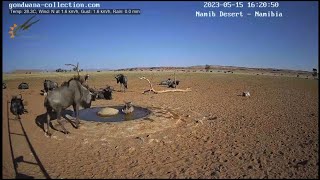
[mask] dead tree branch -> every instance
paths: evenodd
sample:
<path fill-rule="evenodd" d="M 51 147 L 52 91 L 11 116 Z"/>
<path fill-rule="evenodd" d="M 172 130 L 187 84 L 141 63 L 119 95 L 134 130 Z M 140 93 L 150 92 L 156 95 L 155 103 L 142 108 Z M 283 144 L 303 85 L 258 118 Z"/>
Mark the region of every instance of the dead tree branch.
<path fill-rule="evenodd" d="M 79 63 L 76 64 L 78 65 L 70 64 L 66 64 L 64 65 L 70 66 L 74 66 L 77 72 L 78 76 L 79 77 L 80 77 L 79 70 Z"/>

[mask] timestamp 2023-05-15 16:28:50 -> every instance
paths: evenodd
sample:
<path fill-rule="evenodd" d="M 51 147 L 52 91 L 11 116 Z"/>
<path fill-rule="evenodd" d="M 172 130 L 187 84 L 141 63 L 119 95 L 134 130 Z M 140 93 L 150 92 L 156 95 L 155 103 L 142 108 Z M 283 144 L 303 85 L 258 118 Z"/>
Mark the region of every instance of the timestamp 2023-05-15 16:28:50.
<path fill-rule="evenodd" d="M 253 17 L 283 17 L 283 13 L 280 11 L 278 11 L 279 6 L 280 6 L 279 2 L 203 2 L 203 10 L 198 10 L 195 12 L 195 16 L 198 17 Z"/>

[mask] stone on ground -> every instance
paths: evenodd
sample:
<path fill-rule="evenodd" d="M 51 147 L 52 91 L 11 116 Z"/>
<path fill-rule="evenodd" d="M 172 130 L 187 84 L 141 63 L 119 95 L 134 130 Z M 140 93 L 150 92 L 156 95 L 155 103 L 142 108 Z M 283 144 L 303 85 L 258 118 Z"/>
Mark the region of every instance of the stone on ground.
<path fill-rule="evenodd" d="M 115 115 L 119 113 L 119 110 L 118 109 L 110 108 L 107 107 L 102 109 L 98 112 L 99 117 L 100 116 L 111 116 Z"/>

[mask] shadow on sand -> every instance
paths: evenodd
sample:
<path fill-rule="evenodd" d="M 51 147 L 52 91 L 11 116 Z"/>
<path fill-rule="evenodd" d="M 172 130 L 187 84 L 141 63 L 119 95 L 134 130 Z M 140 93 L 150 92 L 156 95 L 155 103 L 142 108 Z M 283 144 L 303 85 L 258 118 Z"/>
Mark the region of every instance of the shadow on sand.
<path fill-rule="evenodd" d="M 47 115 L 45 112 L 44 114 L 38 115 L 35 120 L 35 123 L 46 133 Z M 63 111 L 62 112 L 62 116 L 61 120 L 65 119 L 69 122 L 70 122 L 73 127 L 75 127 L 75 124 L 74 119 L 71 119 L 66 116 L 68 115 L 73 117 L 73 111 L 69 110 L 65 110 Z M 50 128 L 51 128 L 56 131 L 63 132 L 62 130 L 59 130 L 52 125 L 51 121 L 57 119 L 57 114 L 55 113 L 50 113 Z"/>

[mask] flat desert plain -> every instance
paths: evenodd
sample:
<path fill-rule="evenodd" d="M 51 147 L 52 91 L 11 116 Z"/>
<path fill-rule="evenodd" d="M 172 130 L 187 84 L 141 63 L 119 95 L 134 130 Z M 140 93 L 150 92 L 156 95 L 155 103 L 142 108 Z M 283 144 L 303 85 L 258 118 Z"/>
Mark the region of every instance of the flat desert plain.
<path fill-rule="evenodd" d="M 318 123 L 319 109 L 318 80 L 284 76 L 207 72 L 176 72 L 177 79 L 181 81 L 177 89 L 191 88 L 191 92 L 171 92 L 159 94 L 141 93 L 149 87 L 148 81 L 139 79 L 142 75 L 150 80 L 156 90 L 169 89 L 156 84 L 173 76 L 173 72 L 123 72 L 128 78 L 128 88 L 125 93 L 119 92 L 120 86 L 116 82 L 114 75 L 121 72 L 90 72 L 89 85 L 96 88 L 103 88 L 108 84 L 115 88 L 112 100 L 97 100 L 92 102 L 92 107 L 103 107 L 123 105 L 125 101 L 131 101 L 133 105 L 148 108 L 153 112 L 147 117 L 135 120 L 111 123 L 80 120 L 80 127 L 76 130 L 66 118 L 62 121 L 71 134 L 63 134 L 56 120 L 52 120 L 51 137 L 45 136 L 46 122 L 45 109 L 43 104 L 45 96 L 39 95 L 45 79 L 56 80 L 59 84 L 69 79 L 75 73 L 21 74 L 13 74 L 3 75 L 8 89 L 3 89 L 2 128 L 2 178 L 121 178 L 284 178 L 319 178 L 319 138 Z M 22 94 L 28 113 L 22 115 L 20 120 L 13 120 L 14 116 L 8 110 L 7 102 L 12 95 Z M 22 82 L 29 82 L 30 89 L 20 91 L 17 87 Z M 251 97 L 240 96 L 245 91 L 250 91 Z"/>

